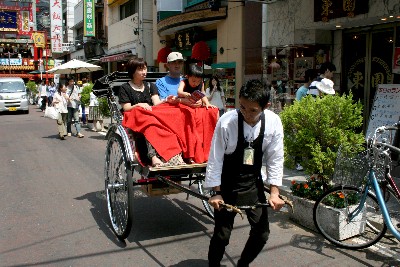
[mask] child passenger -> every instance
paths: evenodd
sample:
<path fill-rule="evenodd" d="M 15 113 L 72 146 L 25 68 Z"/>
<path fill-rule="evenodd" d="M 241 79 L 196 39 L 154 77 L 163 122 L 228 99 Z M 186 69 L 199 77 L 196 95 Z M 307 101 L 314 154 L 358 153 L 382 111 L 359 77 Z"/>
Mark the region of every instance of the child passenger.
<path fill-rule="evenodd" d="M 218 108 L 215 106 L 210 104 L 205 94 L 204 84 L 202 79 L 203 77 L 203 72 L 201 67 L 195 64 L 191 64 L 189 67 L 187 74 L 187 78 L 183 79 L 180 83 L 178 89 L 178 97 L 187 98 L 192 98 L 193 96 L 192 95 L 196 90 L 201 92 L 203 96 L 201 97 L 202 105 L 206 107 L 208 109 L 209 107 L 214 108 Z M 195 99 L 195 95 L 193 101 L 193 102 L 197 102 L 198 99 Z"/>

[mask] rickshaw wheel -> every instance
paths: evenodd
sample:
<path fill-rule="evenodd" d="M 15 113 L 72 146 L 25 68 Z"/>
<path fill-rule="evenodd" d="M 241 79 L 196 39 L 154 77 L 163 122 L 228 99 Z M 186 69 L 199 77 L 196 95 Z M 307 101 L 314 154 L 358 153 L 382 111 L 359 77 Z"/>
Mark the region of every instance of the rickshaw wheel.
<path fill-rule="evenodd" d="M 132 204 L 130 200 L 133 195 L 133 190 L 132 171 L 130 170 L 123 144 L 122 138 L 114 133 L 109 136 L 106 150 L 105 161 L 105 187 L 108 211 L 113 231 L 119 239 L 124 239 L 129 236 L 132 225 L 133 209 Z"/>
<path fill-rule="evenodd" d="M 204 188 L 203 184 L 203 180 L 198 179 L 198 189 L 199 193 L 205 196 L 210 197 L 211 197 L 211 190 L 207 189 Z M 202 200 L 203 205 L 208 215 L 212 218 L 214 218 L 214 209 L 206 200 Z"/>

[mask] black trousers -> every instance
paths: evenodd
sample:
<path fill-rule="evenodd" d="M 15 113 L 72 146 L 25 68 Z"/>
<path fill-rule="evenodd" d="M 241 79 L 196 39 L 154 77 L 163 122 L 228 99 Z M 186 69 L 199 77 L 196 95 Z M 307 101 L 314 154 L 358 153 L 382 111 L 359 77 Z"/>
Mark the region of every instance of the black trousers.
<path fill-rule="evenodd" d="M 258 255 L 265 245 L 268 239 L 270 230 L 269 229 L 268 214 L 267 207 L 261 207 L 253 210 L 246 210 L 246 214 L 251 227 L 249 237 L 243 250 L 237 266 L 248 266 Z M 211 239 L 209 248 L 208 257 L 210 267 L 219 266 L 225 252 L 225 248 L 229 243 L 231 232 L 233 228 L 234 220 L 236 213 L 227 211 L 226 209 L 222 209 L 219 211 L 214 209 L 214 214 L 215 224 L 214 233 Z"/>

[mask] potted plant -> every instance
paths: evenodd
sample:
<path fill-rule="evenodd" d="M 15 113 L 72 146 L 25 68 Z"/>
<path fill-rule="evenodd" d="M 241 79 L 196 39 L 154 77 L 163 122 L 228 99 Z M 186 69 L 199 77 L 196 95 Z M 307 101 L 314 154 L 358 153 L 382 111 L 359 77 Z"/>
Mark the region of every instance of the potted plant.
<path fill-rule="evenodd" d="M 84 106 L 89 106 L 90 102 L 90 94 L 92 91 L 93 84 L 91 82 L 90 84 L 86 86 L 82 89 L 81 98 L 81 102 L 86 105 Z M 100 111 L 104 118 L 109 117 L 110 117 L 110 112 L 106 98 L 100 98 L 99 100 L 98 98 Z"/>
<path fill-rule="evenodd" d="M 294 212 L 290 217 L 295 221 L 311 229 L 315 229 L 312 218 L 312 211 L 314 202 L 325 191 L 329 189 L 334 169 L 337 153 L 339 146 L 343 145 L 348 147 L 357 146 L 364 143 L 364 137 L 360 130 L 363 121 L 362 112 L 362 105 L 358 102 L 354 102 L 351 94 L 342 96 L 336 95 L 328 95 L 321 98 L 314 98 L 311 96 L 304 97 L 301 101 L 295 101 L 293 105 L 286 107 L 280 114 L 284 130 L 285 165 L 292 168 L 295 164 L 295 159 L 301 159 L 301 164 L 309 178 L 304 182 L 300 183 L 293 181 L 291 186 L 293 198 Z"/>

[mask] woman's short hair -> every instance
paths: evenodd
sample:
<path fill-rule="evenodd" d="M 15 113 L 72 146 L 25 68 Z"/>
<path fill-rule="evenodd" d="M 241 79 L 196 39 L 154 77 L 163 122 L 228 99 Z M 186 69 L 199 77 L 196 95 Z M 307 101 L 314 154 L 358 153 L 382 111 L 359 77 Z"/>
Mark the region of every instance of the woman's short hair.
<path fill-rule="evenodd" d="M 138 68 L 140 69 L 147 68 L 147 62 L 142 58 L 133 58 L 129 60 L 126 66 L 126 69 L 128 73 L 129 78 L 132 79 L 134 74 Z"/>
<path fill-rule="evenodd" d="M 240 88 L 239 98 L 243 97 L 244 98 L 250 101 L 257 102 L 262 108 L 266 107 L 269 102 L 270 98 L 270 91 L 267 85 L 261 81 L 256 79 L 253 79 L 248 81 Z"/>

